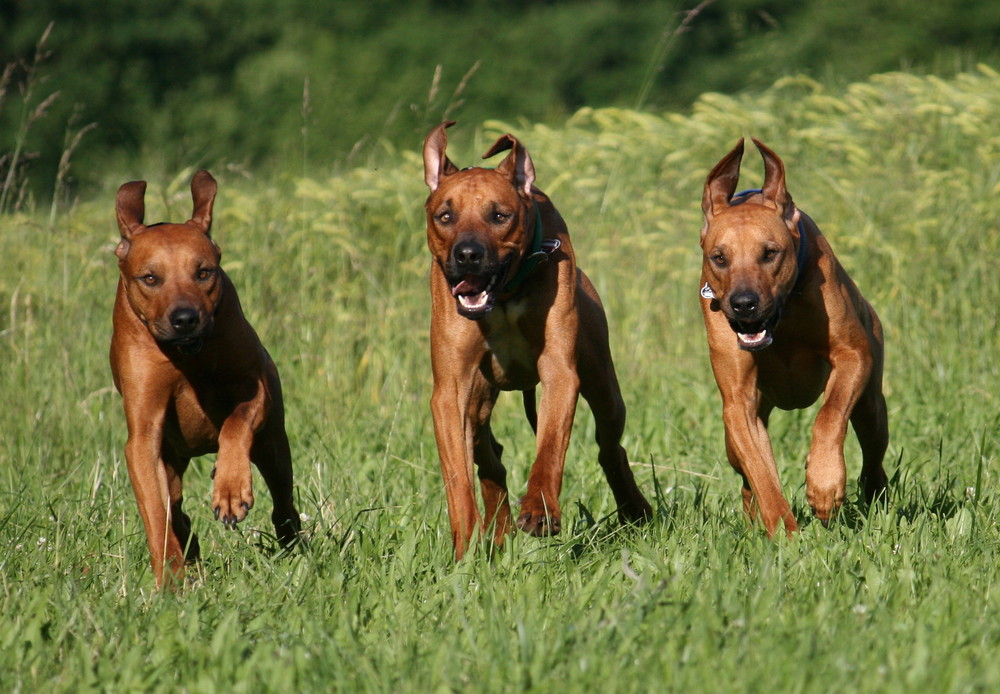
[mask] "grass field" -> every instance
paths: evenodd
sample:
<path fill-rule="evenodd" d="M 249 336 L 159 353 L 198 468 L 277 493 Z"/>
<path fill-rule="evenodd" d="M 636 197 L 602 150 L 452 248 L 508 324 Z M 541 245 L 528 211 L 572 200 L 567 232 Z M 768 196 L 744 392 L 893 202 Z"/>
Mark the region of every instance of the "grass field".
<path fill-rule="evenodd" d="M 462 123 L 450 133 L 456 162 L 470 165 L 500 131 L 514 131 L 534 156 L 539 182 L 568 219 L 578 256 L 604 297 L 629 417 L 624 444 L 658 517 L 638 532 L 618 528 L 598 464 L 589 414 L 578 416 L 563 491 L 563 534 L 544 541 L 521 536 L 491 562 L 482 551 L 454 565 L 429 411 L 428 298 L 419 146 L 327 180 L 287 178 L 262 171 L 248 179 L 220 169 L 215 236 L 249 315 L 283 372 L 300 507 L 311 539 L 308 549 L 287 557 L 275 551 L 265 493 L 238 532 L 227 532 L 210 517 L 210 459 L 191 466 L 185 498 L 205 556 L 186 591 L 155 594 L 144 537 L 123 460 L 124 420 L 106 361 L 116 271 L 113 199 L 115 179 L 100 199 L 80 203 L 51 229 L 45 215 L 0 217 L 0 626 L 0 690 L 16 692 L 386 691 L 986 692 L 1000 689 L 1000 496 L 996 493 L 1000 414 L 1000 74 L 984 68 L 950 80 L 891 73 L 833 92 L 802 78 L 745 97 L 704 96 L 690 114 L 659 116 L 620 110 L 582 110 L 557 130 L 525 124 Z M 700 197 L 706 171 L 744 134 L 760 137 L 784 158 L 794 200 L 821 225 L 839 256 L 882 317 L 887 338 L 891 505 L 870 514 L 852 500 L 830 529 L 809 521 L 802 472 L 814 410 L 774 414 L 771 431 L 785 489 L 804 528 L 794 539 L 770 541 L 741 517 L 738 479 L 725 461 L 719 398 L 711 376 L 698 304 Z M 504 395 L 494 418 L 515 494 L 522 492 L 534 447 L 516 397 Z M 147 220 L 182 219 L 190 213 L 189 170 L 149 184 Z M 756 154 L 747 156 L 743 184 L 761 182 Z M 857 477 L 861 457 L 852 437 L 847 444 L 850 479 Z"/>

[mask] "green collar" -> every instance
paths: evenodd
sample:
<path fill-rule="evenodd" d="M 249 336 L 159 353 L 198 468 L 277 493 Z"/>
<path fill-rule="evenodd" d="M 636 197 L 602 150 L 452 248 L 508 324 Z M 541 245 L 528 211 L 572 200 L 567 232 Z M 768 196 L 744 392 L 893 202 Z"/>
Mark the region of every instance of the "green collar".
<path fill-rule="evenodd" d="M 520 266 L 514 276 L 502 287 L 501 292 L 508 293 L 516 291 L 537 266 L 548 259 L 549 255 L 560 247 L 561 243 L 558 239 L 543 240 L 542 218 L 537 202 L 534 202 L 535 222 L 530 252 L 522 261 Z"/>

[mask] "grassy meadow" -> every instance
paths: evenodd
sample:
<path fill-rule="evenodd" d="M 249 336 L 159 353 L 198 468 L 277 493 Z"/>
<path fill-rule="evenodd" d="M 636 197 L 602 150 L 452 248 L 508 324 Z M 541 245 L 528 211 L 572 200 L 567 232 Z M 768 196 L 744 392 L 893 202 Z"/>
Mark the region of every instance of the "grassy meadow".
<path fill-rule="evenodd" d="M 301 510 L 309 548 L 284 556 L 270 537 L 270 502 L 257 476 L 258 503 L 237 533 L 212 520 L 208 458 L 191 465 L 185 501 L 204 555 L 185 591 L 155 593 L 143 531 L 125 468 L 125 421 L 107 364 L 116 269 L 113 190 L 128 177 L 108 181 L 104 196 L 80 202 L 50 225 L 47 213 L 0 216 L 0 689 L 13 692 L 501 691 L 868 692 L 986 692 L 1000 689 L 1000 495 L 996 494 L 1000 445 L 1000 74 L 984 67 L 951 79 L 888 73 L 836 90 L 796 77 L 746 96 L 704 95 L 686 115 L 584 108 L 556 128 L 521 123 L 463 122 L 449 132 L 455 163 L 472 165 L 500 132 L 515 132 L 534 157 L 539 183 L 567 218 L 579 259 L 603 295 L 629 417 L 624 444 L 658 516 L 646 528 L 625 532 L 617 524 L 596 458 L 592 421 L 582 402 L 565 470 L 563 534 L 542 540 L 519 536 L 492 561 L 481 551 L 454 565 L 430 415 L 428 271 L 419 144 L 327 179 L 220 170 L 215 235 L 245 308 L 282 371 Z M 772 416 L 772 437 L 783 483 L 804 528 L 795 538 L 771 541 L 742 517 L 738 479 L 725 460 L 720 400 L 710 372 L 698 300 L 701 183 L 710 168 L 743 135 L 753 134 L 783 156 L 791 195 L 817 222 L 884 322 L 887 345 L 886 393 L 890 415 L 891 505 L 870 512 L 855 502 L 860 456 L 852 434 L 847 443 L 851 501 L 829 529 L 809 520 L 803 468 L 814 409 Z M 515 496 L 523 490 L 534 446 L 517 397 L 503 395 L 494 418 Z M 148 182 L 147 221 L 187 219 L 191 170 Z M 761 160 L 748 151 L 742 187 L 761 183 Z"/>

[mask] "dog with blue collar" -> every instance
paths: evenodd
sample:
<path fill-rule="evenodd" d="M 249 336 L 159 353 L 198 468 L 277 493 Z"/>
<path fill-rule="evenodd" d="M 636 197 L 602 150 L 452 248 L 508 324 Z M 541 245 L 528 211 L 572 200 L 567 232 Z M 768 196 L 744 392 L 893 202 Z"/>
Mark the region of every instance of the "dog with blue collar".
<path fill-rule="evenodd" d="M 816 223 L 796 207 L 785 185 L 785 168 L 780 158 L 759 141 L 752 140 L 764 159 L 765 177 L 762 188 L 735 194 L 744 147 L 743 139 L 708 174 L 703 193 L 701 302 L 713 372 L 722 397 L 726 454 L 742 480 L 743 509 L 751 520 L 760 520 L 770 536 L 781 527 L 790 535 L 799 525 L 782 491 L 767 429 L 772 410 L 807 408 L 822 395 L 823 403 L 815 419 L 806 467 L 806 497 L 816 517 L 826 525 L 845 501 L 847 476 L 843 448 L 849 421 L 863 450 L 859 489 L 868 504 L 885 497 L 887 482 L 883 461 L 889 437 L 886 405 L 882 390 L 884 343 L 880 319 L 839 262 Z"/>

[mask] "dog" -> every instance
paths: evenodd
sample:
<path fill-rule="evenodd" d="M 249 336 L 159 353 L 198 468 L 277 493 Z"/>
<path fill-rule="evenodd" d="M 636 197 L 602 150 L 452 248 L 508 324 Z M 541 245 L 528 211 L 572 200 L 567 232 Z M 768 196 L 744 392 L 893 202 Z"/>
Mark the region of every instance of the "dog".
<path fill-rule="evenodd" d="M 782 159 L 758 140 L 752 139 L 764 159 L 765 177 L 762 189 L 735 194 L 744 147 L 743 139 L 714 167 L 706 179 L 703 196 L 701 303 L 707 334 L 711 364 L 722 399 L 726 452 L 731 465 L 742 476 L 743 509 L 752 521 L 759 517 L 771 537 L 782 523 L 788 535 L 799 529 L 795 517 L 782 492 L 766 426 L 773 408 L 798 409 L 810 406 L 823 393 L 823 403 L 815 419 L 806 467 L 807 500 L 817 518 L 826 525 L 845 501 L 846 473 L 843 447 L 849 420 L 862 449 L 863 462 L 860 483 L 869 504 L 885 496 L 887 484 L 883 461 L 889 438 L 886 404 L 882 391 L 883 333 L 878 316 L 843 269 L 815 222 L 797 208 L 786 188 Z"/>
<path fill-rule="evenodd" d="M 285 432 L 282 393 L 277 369 L 244 315 L 235 288 L 220 266 L 221 252 L 210 236 L 217 183 L 207 171 L 199 171 L 192 179 L 193 215 L 186 223 L 143 224 L 145 180 L 123 184 L 116 196 L 116 213 L 121 239 L 116 249 L 120 274 L 114 308 L 110 360 L 115 386 L 122 395 L 128 431 L 125 451 L 129 475 L 145 528 L 157 588 L 183 576 L 185 562 L 199 557 L 199 546 L 188 516 L 182 511 L 182 479 L 191 458 L 217 451 L 212 502 L 215 517 L 231 528 L 244 519 L 254 503 L 250 463 L 256 464 L 273 498 L 273 522 L 278 539 L 287 547 L 297 538 L 301 523 L 293 501 L 293 474 L 288 440 Z"/>
<path fill-rule="evenodd" d="M 537 451 L 515 525 L 532 536 L 556 535 L 561 529 L 560 493 L 565 458 L 579 394 L 587 400 L 595 417 L 599 459 L 614 496 L 621 522 L 645 522 L 653 512 L 636 484 L 621 442 L 626 414 L 610 352 L 607 320 L 599 298 L 589 279 L 577 266 L 566 225 L 548 197 L 534 186 L 535 170 L 529 154 L 511 134 L 500 137 L 484 156 L 485 160 L 509 149 L 509 153 L 495 169 L 472 167 L 460 171 L 446 155 L 448 121 L 431 130 L 423 146 L 425 181 L 430 191 L 426 202 L 427 236 L 431 256 L 431 354 L 434 386 L 431 403 L 436 441 L 445 485 L 455 558 L 462 559 L 474 537 L 490 530 L 497 547 L 513 529 L 501 447 L 491 431 L 490 419 L 499 391 L 522 391 L 525 413 L 537 437 Z M 474 489 L 474 467 L 478 475 L 485 513 L 478 512 Z M 536 406 L 535 387 L 542 384 L 540 403 Z"/>

